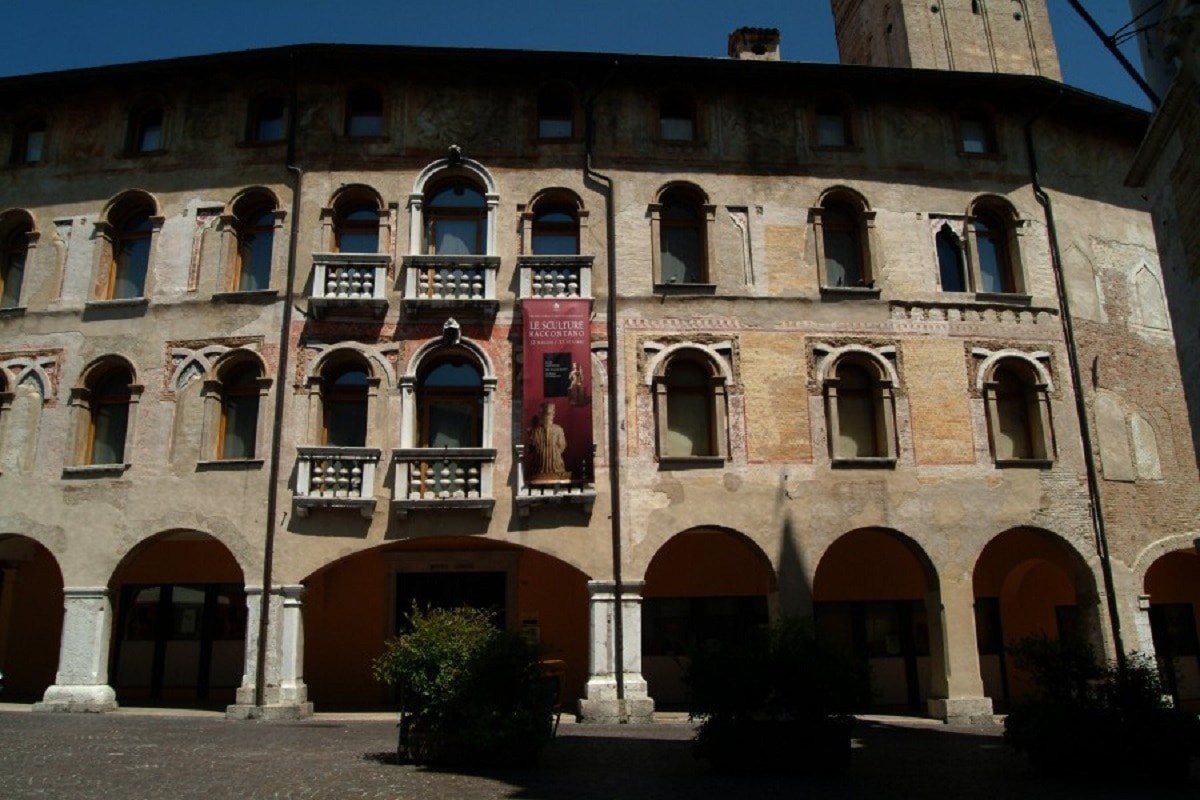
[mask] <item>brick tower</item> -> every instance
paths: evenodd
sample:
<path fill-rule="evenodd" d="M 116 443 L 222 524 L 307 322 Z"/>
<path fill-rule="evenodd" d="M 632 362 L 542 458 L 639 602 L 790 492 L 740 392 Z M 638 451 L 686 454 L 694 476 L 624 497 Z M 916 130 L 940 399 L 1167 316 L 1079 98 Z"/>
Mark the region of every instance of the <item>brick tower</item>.
<path fill-rule="evenodd" d="M 963 71 L 1031 74 L 1061 80 L 1061 73 L 1045 0 L 831 0 L 841 63 Z"/>

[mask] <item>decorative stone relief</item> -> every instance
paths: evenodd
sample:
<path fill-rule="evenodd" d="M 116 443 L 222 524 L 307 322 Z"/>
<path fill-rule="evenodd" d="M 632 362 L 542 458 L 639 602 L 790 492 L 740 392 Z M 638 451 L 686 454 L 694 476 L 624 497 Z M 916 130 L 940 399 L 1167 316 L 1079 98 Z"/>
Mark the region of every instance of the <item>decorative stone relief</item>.
<path fill-rule="evenodd" d="M 1163 476 L 1157 443 L 1156 433 L 1151 423 L 1138 413 L 1133 413 L 1130 418 L 1131 437 L 1137 476 L 1138 480 L 1162 480 Z"/>
<path fill-rule="evenodd" d="M 1162 287 L 1158 277 L 1146 263 L 1142 263 L 1135 271 L 1133 276 L 1134 292 L 1136 303 L 1136 311 L 1141 312 L 1134 316 L 1142 326 L 1158 330 L 1170 330 L 1170 323 Z"/>
<path fill-rule="evenodd" d="M 46 401 L 52 403 L 57 395 L 60 351 L 51 351 L 42 353 L 8 356 L 0 355 L 0 367 L 11 379 L 13 386 L 29 388 L 36 392 Z"/>
<path fill-rule="evenodd" d="M 215 362 L 223 355 L 232 349 L 247 349 L 258 352 L 261 346 L 261 341 L 258 337 L 249 339 L 237 339 L 217 340 L 206 342 L 182 342 L 168 343 L 167 352 L 166 385 L 163 389 L 169 396 L 182 390 L 192 380 L 201 379 L 211 371 Z"/>

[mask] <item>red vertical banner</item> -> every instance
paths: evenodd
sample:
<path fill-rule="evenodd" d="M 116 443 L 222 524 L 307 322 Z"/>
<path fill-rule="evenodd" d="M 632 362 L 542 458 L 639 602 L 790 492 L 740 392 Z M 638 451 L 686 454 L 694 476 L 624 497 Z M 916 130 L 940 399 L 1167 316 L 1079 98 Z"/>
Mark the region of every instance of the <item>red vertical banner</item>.
<path fill-rule="evenodd" d="M 590 320 L 590 299 L 524 299 L 522 303 L 523 330 L 523 414 L 521 438 L 525 446 L 525 481 L 527 485 L 549 487 L 591 481 L 593 443 Z"/>

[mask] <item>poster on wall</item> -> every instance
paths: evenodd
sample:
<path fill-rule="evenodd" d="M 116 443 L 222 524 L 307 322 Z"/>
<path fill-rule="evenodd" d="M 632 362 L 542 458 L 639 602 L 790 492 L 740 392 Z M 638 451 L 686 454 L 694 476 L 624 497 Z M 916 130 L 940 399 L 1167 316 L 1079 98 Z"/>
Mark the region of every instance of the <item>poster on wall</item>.
<path fill-rule="evenodd" d="M 545 488 L 591 482 L 593 440 L 592 417 L 592 381 L 590 357 L 590 300 L 570 299 L 527 299 L 522 302 L 524 359 L 523 386 L 523 439 L 525 446 L 525 481 L 529 486 Z"/>

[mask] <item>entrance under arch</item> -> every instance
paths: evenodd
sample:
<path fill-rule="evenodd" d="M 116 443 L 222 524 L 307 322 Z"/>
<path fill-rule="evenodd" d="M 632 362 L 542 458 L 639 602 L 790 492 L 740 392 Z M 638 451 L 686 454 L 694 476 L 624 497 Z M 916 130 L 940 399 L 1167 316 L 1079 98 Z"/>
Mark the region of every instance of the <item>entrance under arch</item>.
<path fill-rule="evenodd" d="M 976 563 L 973 577 L 977 642 L 985 694 L 992 699 L 994 708 L 1002 712 L 1009 702 L 1028 696 L 1033 688 L 1031 677 L 1017 668 L 1006 649 L 1021 639 L 1032 636 L 1044 636 L 1054 639 L 1082 638 L 1090 641 L 1090 621 L 1096 605 L 1081 602 L 1081 598 L 1095 597 L 1094 586 L 1079 585 L 1080 578 L 1090 574 L 1078 553 L 1057 536 L 1034 529 L 1013 529 L 1000 534 L 987 544 Z"/>
<path fill-rule="evenodd" d="M 178 531 L 157 536 L 132 551 L 114 572 L 110 587 L 115 606 L 111 653 L 110 680 L 121 705 L 151 704 L 224 707 L 233 703 L 245 669 L 247 605 L 242 570 L 225 545 L 205 533 Z"/>
<path fill-rule="evenodd" d="M 819 635 L 841 644 L 870 665 L 873 708 L 882 711 L 923 713 L 930 695 L 931 673 L 927 596 L 937 588 L 933 571 L 915 545 L 894 532 L 881 529 L 859 529 L 843 535 L 829 547 L 818 564 L 813 586 L 814 614 Z"/>
<path fill-rule="evenodd" d="M 0 536 L 0 668 L 5 678 L 3 701 L 8 702 L 34 702 L 40 699 L 47 688 L 55 682 L 61 638 L 64 610 L 63 579 L 57 561 L 47 549 L 30 538 L 18 535 Z"/>
<path fill-rule="evenodd" d="M 739 534 L 717 529 L 696 529 L 677 534 L 663 545 L 654 556 L 646 572 L 642 606 L 642 668 L 649 692 L 659 710 L 682 706 L 686 700 L 683 678 L 691 649 L 707 641 L 735 642 L 768 623 L 768 598 L 775 590 L 775 576 L 768 559 L 757 547 Z"/>
<path fill-rule="evenodd" d="M 1152 563 L 1146 573 L 1144 591 L 1150 597 L 1149 617 L 1154 646 L 1160 672 L 1168 689 L 1179 707 L 1192 712 L 1200 711 L 1200 630 L 1196 627 L 1200 616 L 1200 556 L 1192 549 L 1167 552 Z"/>
<path fill-rule="evenodd" d="M 566 662 L 562 701 L 566 708 L 583 696 L 588 666 L 588 576 L 565 562 L 535 550 L 495 542 L 456 537 L 429 537 L 371 549 L 336 561 L 311 574 L 304 582 L 304 677 L 310 699 L 321 709 L 360 709 L 394 704 L 391 690 L 371 679 L 370 662 L 382 653 L 385 639 L 401 631 L 411 606 L 449 608 L 466 605 L 491 610 L 496 623 L 510 630 L 519 630 L 540 644 L 542 658 Z"/>

